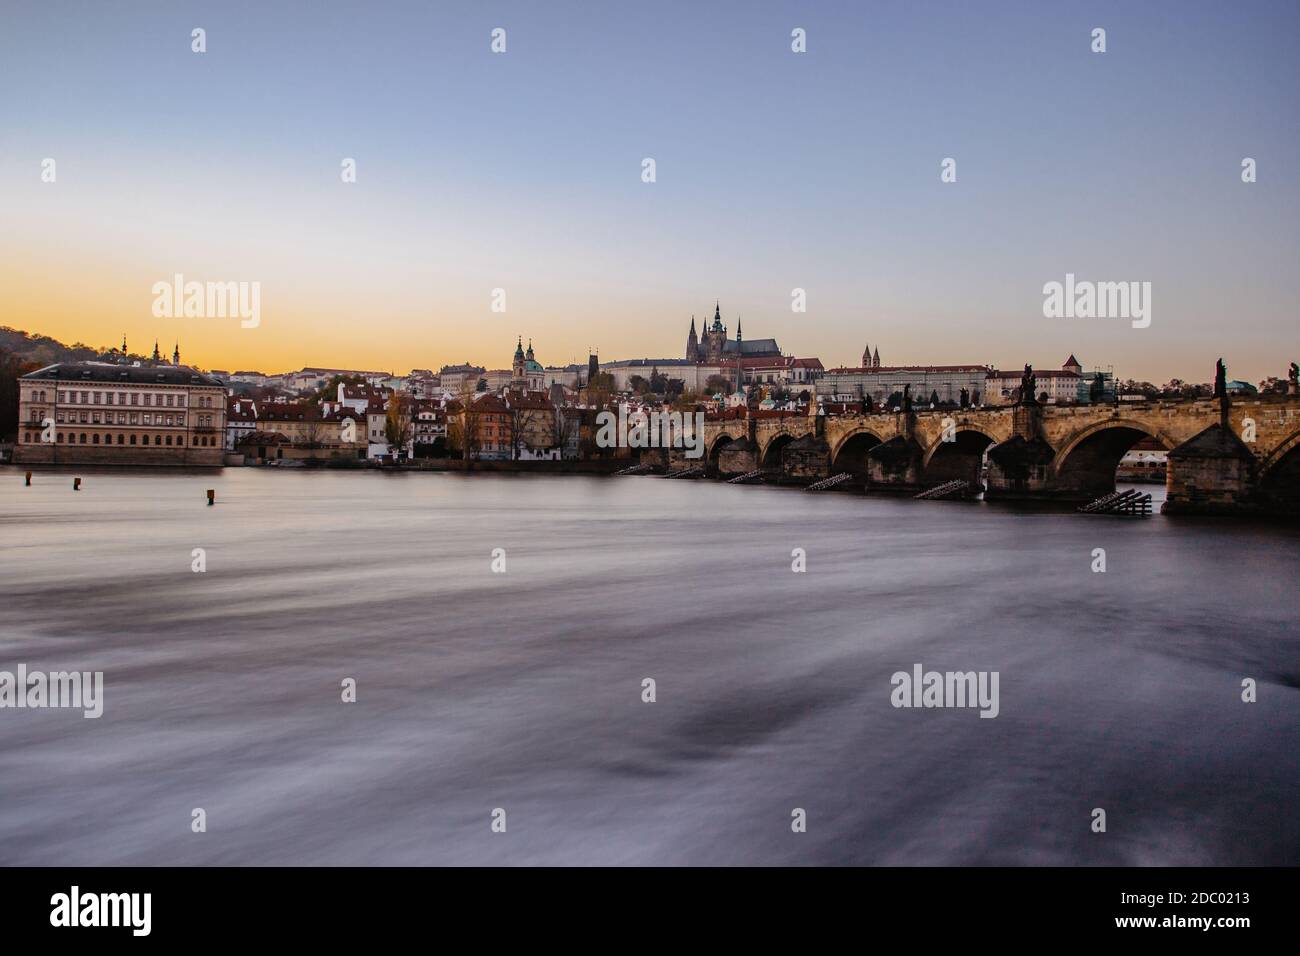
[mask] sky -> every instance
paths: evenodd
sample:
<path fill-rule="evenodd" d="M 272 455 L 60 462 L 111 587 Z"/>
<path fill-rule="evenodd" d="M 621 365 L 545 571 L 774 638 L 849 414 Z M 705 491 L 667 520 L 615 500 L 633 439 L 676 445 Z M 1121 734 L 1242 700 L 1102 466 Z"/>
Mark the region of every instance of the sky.
<path fill-rule="evenodd" d="M 180 343 L 183 360 L 207 368 L 277 372 L 307 365 L 404 371 L 466 361 L 507 368 L 518 335 L 531 340 L 542 363 L 683 355 L 692 314 L 702 323 L 720 300 L 724 322 L 829 366 L 856 365 L 867 342 L 888 363 L 1059 367 L 1069 354 L 1125 378 L 1208 381 L 1221 354 L 1232 377 L 1256 382 L 1300 358 L 1297 285 L 1300 272 L 1300 4 L 1293 2 L 754 2 L 196 2 L 0 2 L 0 324 L 100 346 L 127 338 L 134 352 Z M 1151 282 L 1151 325 L 1140 329 L 1124 318 L 1045 318 L 1043 286 L 1070 273 L 1082 280 Z M 153 285 L 179 274 L 190 280 L 259 282 L 262 314 L 255 329 L 223 317 L 155 317 Z M 1242 158 L 1256 160 L 1257 182 L 1242 183 Z M 791 52 L 793 29 L 806 30 L 806 53 Z M 356 160 L 356 183 L 341 181 L 343 159 Z M 940 181 L 943 159 L 955 159 L 956 182 Z M 192 52 L 192 29 L 206 31 L 206 53 Z M 1106 29 L 1106 52 L 1091 51 L 1095 27 Z M 493 29 L 505 29 L 506 52 L 491 51 Z M 806 312 L 792 311 L 792 289 L 805 290 Z M 42 182 L 44 159 L 55 159 L 55 182 Z M 655 182 L 643 182 L 643 159 L 655 160 Z M 493 289 L 505 290 L 505 312 L 493 311 Z"/>

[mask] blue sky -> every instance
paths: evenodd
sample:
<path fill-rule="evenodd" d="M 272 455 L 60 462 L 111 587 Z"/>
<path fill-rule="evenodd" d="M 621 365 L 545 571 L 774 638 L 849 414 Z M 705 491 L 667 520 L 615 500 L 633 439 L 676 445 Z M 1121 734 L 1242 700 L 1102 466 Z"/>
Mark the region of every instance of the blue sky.
<path fill-rule="evenodd" d="M 93 342 L 181 338 L 188 358 L 208 367 L 286 368 L 307 363 L 404 369 L 472 359 L 494 367 L 507 364 L 516 334 L 531 336 L 545 363 L 582 359 L 593 345 L 606 357 L 681 356 L 688 324 L 721 299 L 726 320 L 832 366 L 854 362 L 868 340 L 887 363 L 1060 364 L 1068 353 L 1127 377 L 1208 379 L 1220 354 L 1234 376 L 1257 381 L 1297 357 L 1299 4 L 1291 3 L 241 3 L 8 3 L 0 33 L 0 198 L 5 214 L 2 323 Z M 261 281 L 264 322 L 254 331 L 217 320 L 155 320 L 148 287 L 177 271 L 193 278 Z M 1069 272 L 1086 279 L 1151 281 L 1154 314 L 1147 330 L 1116 319 L 1044 319 L 1041 287 Z M 58 184 L 39 182 L 41 158 L 57 158 Z M 340 183 L 341 158 L 357 159 L 358 183 Z M 792 28 L 807 29 L 808 53 L 790 52 Z M 807 289 L 808 313 L 790 312 L 792 288 Z M 1240 161 L 1257 159 L 1259 182 L 1241 183 Z M 507 29 L 507 53 L 488 50 L 493 27 Z M 507 313 L 489 311 L 491 289 L 507 289 Z M 191 53 L 190 30 L 206 29 L 208 53 Z M 1092 28 L 1107 29 L 1107 53 L 1090 52 Z M 957 183 L 939 182 L 944 157 L 957 160 Z M 657 183 L 640 182 L 642 158 L 656 159 Z"/>

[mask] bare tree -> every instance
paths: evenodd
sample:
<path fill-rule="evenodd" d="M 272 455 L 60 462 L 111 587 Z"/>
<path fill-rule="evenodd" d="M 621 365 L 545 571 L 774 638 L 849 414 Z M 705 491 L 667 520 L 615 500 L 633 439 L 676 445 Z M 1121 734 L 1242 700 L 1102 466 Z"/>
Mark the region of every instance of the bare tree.
<path fill-rule="evenodd" d="M 459 449 L 464 460 L 468 461 L 477 460 L 481 446 L 481 438 L 474 400 L 477 394 L 477 381 L 468 377 L 460 384 L 457 400 L 461 407 L 461 414 L 453 421 L 449 422 L 449 442 Z"/>

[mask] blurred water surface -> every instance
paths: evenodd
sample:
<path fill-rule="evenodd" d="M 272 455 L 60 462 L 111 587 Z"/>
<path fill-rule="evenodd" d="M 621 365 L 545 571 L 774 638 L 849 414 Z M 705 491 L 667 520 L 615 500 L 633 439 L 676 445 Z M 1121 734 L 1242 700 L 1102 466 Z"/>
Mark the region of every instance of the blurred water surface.
<path fill-rule="evenodd" d="M 1300 533 L 1292 526 L 1157 517 L 1138 520 L 655 479 L 228 470 L 210 474 L 87 472 L 76 494 L 70 472 L 38 472 L 30 489 L 13 468 L 0 469 L 0 669 L 103 670 L 106 712 L 96 721 L 69 710 L 0 710 L 0 864 L 1300 864 Z M 981 720 L 975 710 L 893 709 L 890 676 L 917 663 L 936 670 L 998 670 L 1001 715 Z M 1092 808 L 1107 809 L 1108 833 L 1090 832 Z M 1258 703 L 1241 703 L 1242 678 L 1258 681 Z M 343 678 L 357 680 L 358 702 L 340 702 Z M 791 573 L 792 549 L 806 549 L 807 574 Z M 207 833 L 190 832 L 194 807 L 207 811 Z M 791 833 L 792 809 L 807 811 L 807 833 Z M 507 573 L 490 572 L 493 548 L 506 550 Z M 507 833 L 490 832 L 491 811 L 506 810 Z M 1093 548 L 1106 549 L 1107 573 L 1091 572 Z M 641 702 L 644 677 L 657 681 L 657 702 Z M 206 573 L 191 571 L 193 548 L 206 550 Z"/>

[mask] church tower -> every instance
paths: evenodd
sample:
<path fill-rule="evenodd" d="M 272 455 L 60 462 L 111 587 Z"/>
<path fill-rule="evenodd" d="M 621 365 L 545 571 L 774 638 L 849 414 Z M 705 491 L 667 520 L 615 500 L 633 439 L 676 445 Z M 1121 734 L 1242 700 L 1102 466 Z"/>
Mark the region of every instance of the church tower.
<path fill-rule="evenodd" d="M 878 346 L 873 355 L 871 366 L 878 369 L 881 365 L 881 361 L 878 349 Z"/>
<path fill-rule="evenodd" d="M 517 346 L 512 363 L 512 376 L 514 380 L 525 379 L 525 365 L 526 361 L 521 335 L 517 342 Z"/>
<path fill-rule="evenodd" d="M 698 339 L 695 324 L 695 318 L 692 314 L 690 330 L 688 336 L 685 356 L 687 361 L 699 361 L 699 354 Z"/>
<path fill-rule="evenodd" d="M 868 342 L 865 348 L 862 356 L 861 367 L 864 368 L 868 368 L 872 367 L 872 356 L 870 347 Z"/>
<path fill-rule="evenodd" d="M 157 362 L 161 361 L 161 357 L 159 347 L 157 340 L 156 339 L 154 349 L 152 355 L 152 361 Z"/>
<path fill-rule="evenodd" d="M 172 362 L 173 366 L 180 366 L 179 355 L 179 351 L 178 340 L 174 346 L 174 350 L 172 358 Z"/>

